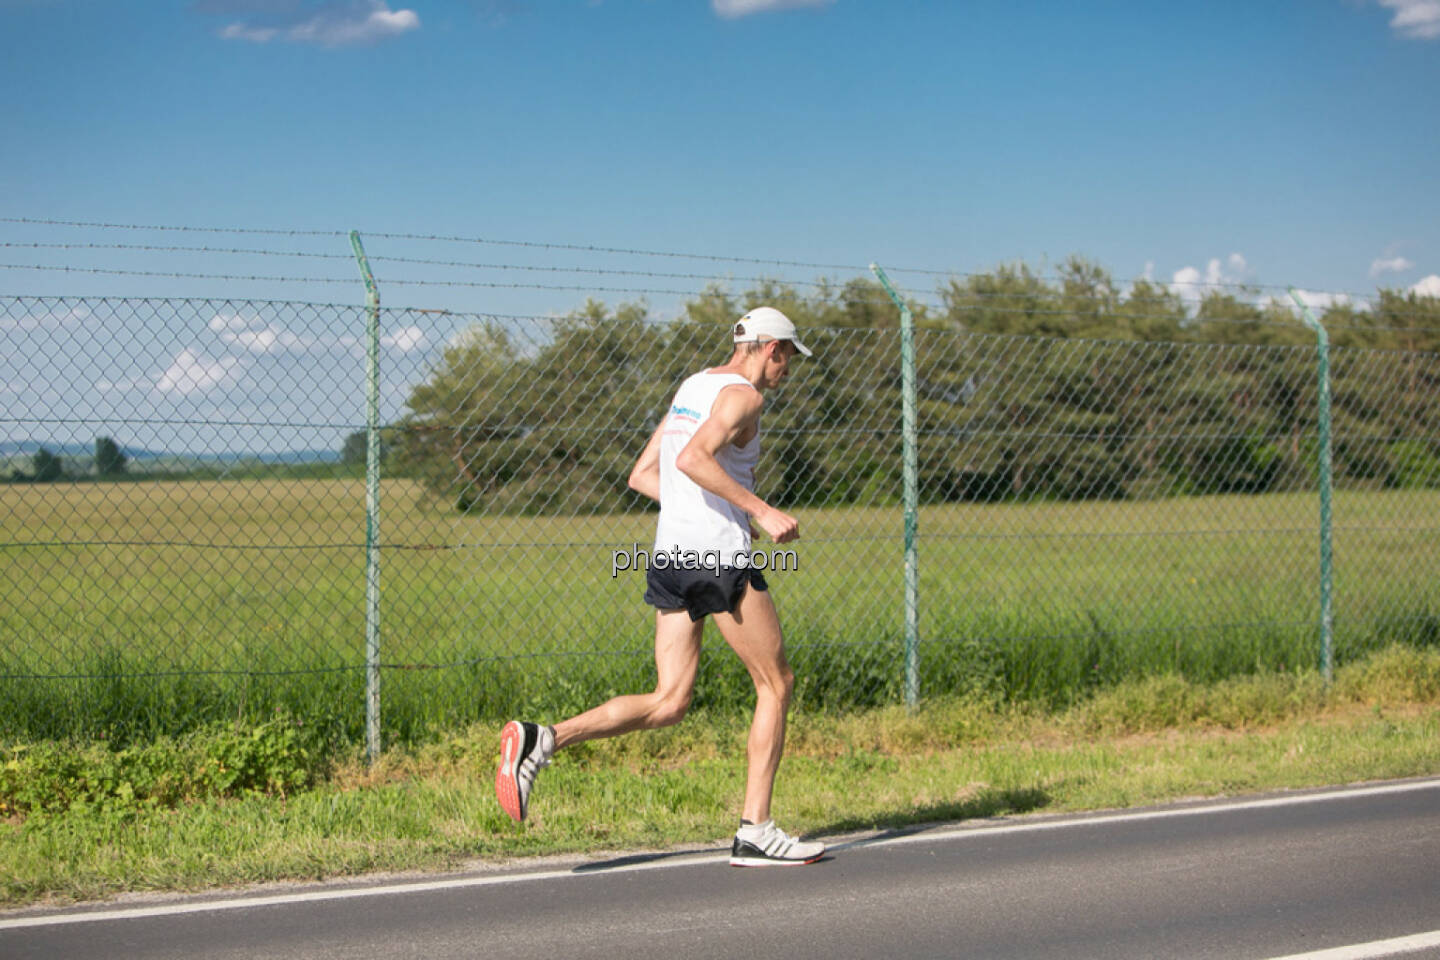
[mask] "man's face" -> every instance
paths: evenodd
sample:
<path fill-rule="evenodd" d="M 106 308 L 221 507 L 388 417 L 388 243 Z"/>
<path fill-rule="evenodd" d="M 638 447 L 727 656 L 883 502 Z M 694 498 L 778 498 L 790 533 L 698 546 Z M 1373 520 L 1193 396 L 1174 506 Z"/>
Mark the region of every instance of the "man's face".
<path fill-rule="evenodd" d="M 798 351 L 790 341 L 772 341 L 766 344 L 764 349 L 765 363 L 763 375 L 766 388 L 776 387 L 788 374 L 791 357 Z"/>

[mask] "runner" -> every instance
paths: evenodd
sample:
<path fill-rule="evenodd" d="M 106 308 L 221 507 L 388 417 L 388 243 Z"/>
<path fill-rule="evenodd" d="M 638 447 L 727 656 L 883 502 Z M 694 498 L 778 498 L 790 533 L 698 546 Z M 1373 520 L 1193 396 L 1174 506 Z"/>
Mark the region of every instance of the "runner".
<path fill-rule="evenodd" d="M 779 310 L 761 306 L 742 316 L 733 329 L 734 352 L 726 364 L 699 372 L 684 381 L 632 470 L 628 485 L 660 503 L 654 556 L 647 572 L 646 602 L 656 608 L 657 685 L 652 693 L 614 697 L 602 705 L 551 726 L 513 720 L 503 729 L 496 792 L 501 806 L 516 821 L 524 820 L 535 778 L 557 750 L 574 743 L 678 723 L 688 708 L 697 674 L 704 617 L 709 615 L 748 671 L 756 687 L 756 704 L 747 746 L 748 769 L 744 804 L 729 863 L 738 866 L 811 864 L 824 854 L 824 843 L 794 839 L 774 824 L 769 806 L 783 747 L 787 712 L 794 678 L 785 656 L 779 619 L 764 576 L 749 565 L 753 521 L 778 544 L 798 539 L 798 521 L 755 495 L 754 470 L 759 454 L 759 420 L 765 393 L 783 382 L 794 354 L 812 355 L 799 341 L 794 324 Z M 686 552 L 720 557 L 720 567 L 691 569 L 667 561 Z"/>

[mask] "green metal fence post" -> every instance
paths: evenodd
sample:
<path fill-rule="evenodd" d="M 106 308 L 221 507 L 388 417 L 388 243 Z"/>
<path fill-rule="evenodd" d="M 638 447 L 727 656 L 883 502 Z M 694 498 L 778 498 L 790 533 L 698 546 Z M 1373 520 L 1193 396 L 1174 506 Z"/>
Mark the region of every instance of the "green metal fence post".
<path fill-rule="evenodd" d="M 1320 507 L 1320 669 L 1327 684 L 1333 680 L 1332 539 L 1332 494 L 1331 399 L 1327 332 L 1314 316 L 1293 286 L 1288 293 L 1300 309 L 1303 320 L 1317 334 L 1318 404 L 1317 414 L 1319 439 L 1318 462 Z"/>
<path fill-rule="evenodd" d="M 366 736 L 367 758 L 372 765 L 378 758 L 381 750 L 380 713 L 380 589 L 379 525 L 380 509 L 379 478 L 379 384 L 378 361 L 380 298 L 358 231 L 351 231 L 350 240 L 366 287 L 367 307 L 366 347 L 367 351 L 366 544 L 365 652 L 366 656 Z"/>
<path fill-rule="evenodd" d="M 907 706 L 916 707 L 919 695 L 918 628 L 918 492 L 915 359 L 913 318 L 909 307 L 894 289 L 884 271 L 877 263 L 869 265 L 900 312 L 902 383 L 902 443 L 904 534 L 904 693 Z"/>

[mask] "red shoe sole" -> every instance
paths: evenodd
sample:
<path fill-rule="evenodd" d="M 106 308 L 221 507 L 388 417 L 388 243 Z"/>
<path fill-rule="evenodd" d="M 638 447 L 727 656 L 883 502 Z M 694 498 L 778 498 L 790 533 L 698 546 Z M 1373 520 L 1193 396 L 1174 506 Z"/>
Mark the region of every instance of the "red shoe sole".
<path fill-rule="evenodd" d="M 517 782 L 515 776 L 518 765 L 519 755 L 524 743 L 524 731 L 519 721 L 510 721 L 501 734 L 501 759 L 496 773 L 495 788 L 497 799 L 504 812 L 517 822 L 523 821 L 523 814 Z"/>

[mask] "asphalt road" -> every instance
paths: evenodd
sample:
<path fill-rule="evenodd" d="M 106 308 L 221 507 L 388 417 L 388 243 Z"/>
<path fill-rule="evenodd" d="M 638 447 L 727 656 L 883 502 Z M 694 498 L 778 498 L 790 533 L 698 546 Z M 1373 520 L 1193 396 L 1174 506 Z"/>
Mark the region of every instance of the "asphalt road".
<path fill-rule="evenodd" d="M 1378 956 L 1440 958 L 1440 779 L 1086 816 L 1015 818 L 843 839 L 821 863 L 798 868 L 734 869 L 714 849 L 365 884 L 272 888 L 256 892 L 91 905 L 66 911 L 0 911 L 0 959 L 101 958 L 545 958 L 865 958 L 1163 958 L 1253 960 L 1322 951 L 1326 960 Z"/>

